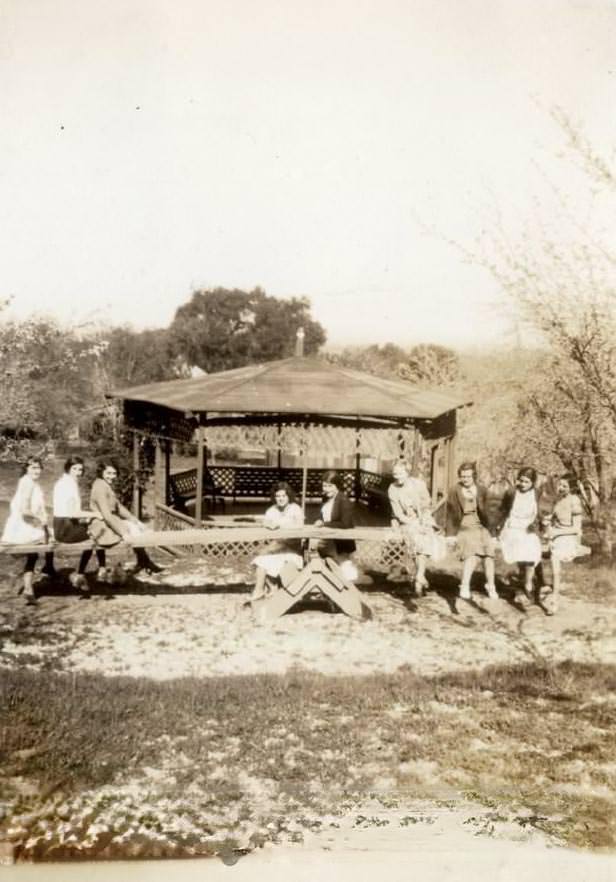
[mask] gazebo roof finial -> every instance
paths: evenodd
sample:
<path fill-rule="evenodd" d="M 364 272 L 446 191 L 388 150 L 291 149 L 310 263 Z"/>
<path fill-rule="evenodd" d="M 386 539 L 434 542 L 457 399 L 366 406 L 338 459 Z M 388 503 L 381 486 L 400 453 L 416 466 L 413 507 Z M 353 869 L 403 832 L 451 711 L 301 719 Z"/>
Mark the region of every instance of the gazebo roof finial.
<path fill-rule="evenodd" d="M 305 333 L 303 327 L 299 327 L 296 333 L 295 357 L 304 357 L 304 343 Z"/>

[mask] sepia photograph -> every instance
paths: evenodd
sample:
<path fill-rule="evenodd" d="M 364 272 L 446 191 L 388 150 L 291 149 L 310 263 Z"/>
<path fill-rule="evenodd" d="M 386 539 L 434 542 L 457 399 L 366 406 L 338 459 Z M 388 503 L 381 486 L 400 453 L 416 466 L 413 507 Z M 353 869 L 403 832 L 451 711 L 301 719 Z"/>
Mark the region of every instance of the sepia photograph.
<path fill-rule="evenodd" d="M 612 0 L 242 0 L 0 0 L 0 196 L 3 217 L 0 256 L 0 876 L 12 881 L 198 880 L 402 880 L 615 880 L 616 874 L 616 207 L 616 2 Z"/>

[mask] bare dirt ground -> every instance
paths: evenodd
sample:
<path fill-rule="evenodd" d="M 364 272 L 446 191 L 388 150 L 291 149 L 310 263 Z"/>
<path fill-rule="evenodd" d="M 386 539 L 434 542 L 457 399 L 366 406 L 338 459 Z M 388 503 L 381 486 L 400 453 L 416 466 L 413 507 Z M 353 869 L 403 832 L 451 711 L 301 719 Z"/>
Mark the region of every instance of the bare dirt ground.
<path fill-rule="evenodd" d="M 257 611 L 246 610 L 249 568 L 213 565 L 201 560 L 182 560 L 172 563 L 162 575 L 131 580 L 126 586 L 94 586 L 90 599 L 82 599 L 45 584 L 38 608 L 26 608 L 9 580 L 0 589 L 2 604 L 0 619 L 5 637 L 0 658 L 5 665 L 23 655 L 22 663 L 35 667 L 52 663 L 56 669 L 166 679 L 185 676 L 222 676 L 231 674 L 282 673 L 294 667 L 329 674 L 391 673 L 405 664 L 424 675 L 530 660 L 616 662 L 616 622 L 610 590 L 601 590 L 600 572 L 588 593 L 577 582 L 564 590 L 558 615 L 548 618 L 540 605 L 523 612 L 504 588 L 501 601 L 489 602 L 479 587 L 470 603 L 456 599 L 452 584 L 432 579 L 436 589 L 420 600 L 408 597 L 405 587 L 379 582 L 362 590 L 373 617 L 360 622 L 328 611 L 316 602 L 271 623 L 261 623 Z"/>
<path fill-rule="evenodd" d="M 524 612 L 514 602 L 512 592 L 501 582 L 501 600 L 490 603 L 479 586 L 470 602 L 457 600 L 450 575 L 432 576 L 432 591 L 423 599 L 410 598 L 404 587 L 378 582 L 363 589 L 373 617 L 360 622 L 330 612 L 316 601 L 271 623 L 260 622 L 258 611 L 244 608 L 249 592 L 247 567 L 214 566 L 203 560 L 173 561 L 160 576 L 129 580 L 125 586 L 95 585 L 88 600 L 69 593 L 67 586 L 41 584 L 39 605 L 30 609 L 15 592 L 14 573 L 0 584 L 1 666 L 74 673 L 83 672 L 160 680 L 303 671 L 332 675 L 391 673 L 407 666 L 422 676 L 526 661 L 616 663 L 616 629 L 611 584 L 602 571 L 585 570 L 584 581 L 577 573 L 565 589 L 558 615 L 549 618 L 539 605 Z M 390 805 L 382 801 L 356 802 L 332 818 L 320 818 L 313 832 L 296 839 L 291 826 L 280 841 L 247 858 L 256 873 L 274 873 L 293 864 L 293 873 L 312 862 L 324 879 L 324 855 L 338 856 L 343 872 L 362 873 L 378 854 L 388 877 L 411 852 L 426 878 L 442 878 L 448 866 L 454 879 L 459 869 L 501 873 L 500 879 L 516 878 L 506 869 L 516 867 L 528 878 L 544 878 L 549 871 L 568 879 L 558 867 L 564 854 L 571 854 L 569 865 L 600 879 L 614 878 L 615 864 L 605 856 L 582 868 L 577 854 L 561 850 L 562 842 L 524 823 L 524 813 L 505 814 L 452 795 L 428 802 L 401 795 Z M 152 768 L 149 786 L 155 788 L 162 771 Z M 428 780 L 431 769 L 414 770 Z"/>

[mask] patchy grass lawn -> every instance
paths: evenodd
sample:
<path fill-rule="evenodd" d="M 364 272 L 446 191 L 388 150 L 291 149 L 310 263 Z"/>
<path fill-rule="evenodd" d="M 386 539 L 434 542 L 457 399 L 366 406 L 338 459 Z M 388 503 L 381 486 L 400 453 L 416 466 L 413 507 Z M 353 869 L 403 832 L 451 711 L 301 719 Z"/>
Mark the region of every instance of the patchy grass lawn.
<path fill-rule="evenodd" d="M 281 675 L 222 677 L 155 682 L 143 679 L 16 669 L 0 671 L 0 760 L 2 796 L 0 834 L 14 843 L 18 859 L 39 859 L 215 854 L 226 848 L 249 850 L 268 840 L 295 840 L 359 805 L 371 793 L 384 807 L 402 805 L 407 799 L 454 800 L 461 795 L 486 807 L 483 833 L 497 820 L 512 819 L 577 847 L 608 848 L 616 847 L 616 666 L 565 663 L 552 666 L 528 664 L 422 678 L 411 671 L 358 677 L 331 677 L 299 671 Z M 358 813 L 358 823 L 380 823 L 378 813 L 371 819 Z M 409 825 L 418 821 L 411 813 L 400 820 Z"/>
<path fill-rule="evenodd" d="M 486 607 L 481 575 L 476 575 L 471 603 L 456 601 L 458 562 L 430 574 L 431 592 L 421 600 L 410 599 L 403 587 L 378 583 L 364 592 L 375 616 L 363 623 L 313 607 L 263 626 L 241 608 L 249 589 L 236 567 L 219 567 L 214 581 L 208 561 L 188 559 L 173 565 L 162 577 L 117 588 L 94 585 L 90 601 L 71 594 L 68 584 L 42 585 L 40 606 L 26 609 L 14 589 L 20 563 L 11 560 L 0 574 L 0 849 L 7 839 L 21 860 L 209 855 L 235 849 L 238 854 L 268 842 L 302 842 L 320 830 L 395 828 L 404 836 L 420 828 L 438 829 L 438 810 L 463 804 L 468 810 L 463 822 L 477 836 L 537 832 L 549 841 L 596 849 L 616 848 L 616 622 L 614 616 L 616 578 L 610 568 L 582 563 L 567 568 L 560 612 L 549 619 L 538 605 L 524 612 L 516 605 L 508 572 L 499 570 L 499 604 Z"/>

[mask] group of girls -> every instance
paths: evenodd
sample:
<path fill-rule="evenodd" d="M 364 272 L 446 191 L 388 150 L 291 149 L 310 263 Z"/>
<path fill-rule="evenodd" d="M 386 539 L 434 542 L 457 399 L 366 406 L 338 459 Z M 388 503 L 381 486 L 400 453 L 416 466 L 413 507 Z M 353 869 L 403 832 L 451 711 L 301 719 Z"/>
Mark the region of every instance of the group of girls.
<path fill-rule="evenodd" d="M 582 507 L 571 476 L 561 476 L 549 492 L 537 489 L 537 472 L 531 467 L 522 467 L 517 474 L 516 483 L 495 507 L 486 487 L 478 483 L 475 464 L 466 462 L 458 468 L 458 481 L 447 499 L 446 539 L 441 535 L 432 516 L 430 496 L 423 480 L 412 476 L 406 463 L 398 462 L 393 468 L 393 480 L 388 492 L 393 523 L 406 545 L 410 571 L 414 565 L 416 594 L 420 596 L 427 589 L 426 568 L 428 562 L 436 563 L 444 557 L 448 545 L 455 548 L 462 565 L 459 595 L 461 599 L 471 600 L 471 578 L 479 561 L 485 570 L 487 596 L 493 600 L 498 598 L 495 580 L 495 554 L 499 546 L 505 563 L 518 566 L 522 578 L 517 600 L 523 608 L 533 602 L 541 602 L 547 615 L 557 612 L 562 581 L 562 564 L 589 552 L 582 544 Z M 265 553 L 255 558 L 256 582 L 251 601 L 257 600 L 266 595 L 271 581 L 279 578 L 285 566 L 297 573 L 303 565 L 300 539 L 272 542 Z M 342 490 L 341 477 L 330 471 L 323 478 L 323 504 L 316 525 L 344 528 L 353 527 L 353 506 Z M 272 489 L 272 505 L 265 514 L 264 525 L 272 530 L 302 526 L 305 518 L 289 484 L 279 483 Z M 356 547 L 352 540 L 321 540 L 316 548 L 321 555 L 334 558 L 350 581 L 357 579 L 357 571 L 350 557 Z M 539 592 L 543 582 L 542 558 L 549 558 L 552 571 L 552 591 L 542 600 Z M 391 570 L 390 579 L 407 578 Z"/>
<path fill-rule="evenodd" d="M 9 514 L 0 541 L 5 544 L 26 545 L 48 544 L 53 542 L 76 543 L 91 540 L 94 547 L 82 550 L 77 571 L 69 576 L 72 586 L 83 591 L 86 587 L 85 572 L 94 550 L 98 564 L 97 578 L 105 581 L 109 575 L 106 565 L 106 549 L 125 539 L 133 539 L 146 528 L 118 499 L 114 487 L 118 474 L 117 466 L 110 461 L 100 462 L 91 489 L 88 510 L 82 507 L 80 483 L 84 473 L 84 460 L 78 456 L 72 456 L 65 461 L 63 474 L 56 482 L 53 489 L 53 521 L 50 525 L 41 484 L 42 464 L 40 459 L 31 456 L 24 464 L 15 494 L 11 500 Z M 37 602 L 34 586 L 34 575 L 38 554 L 33 552 L 26 555 L 22 588 L 29 605 Z M 156 573 L 160 569 L 149 557 L 144 548 L 134 548 L 138 569 Z M 54 564 L 54 552 L 50 550 L 45 552 L 45 558 L 41 573 L 50 577 L 57 576 Z"/>
<path fill-rule="evenodd" d="M 458 482 L 448 495 L 446 534 L 457 549 L 463 567 L 459 595 L 462 599 L 471 600 L 471 577 L 478 563 L 484 564 L 488 597 L 497 599 L 494 558 L 498 544 L 506 564 L 517 564 L 523 578 L 519 601 L 524 605 L 538 600 L 536 572 L 544 554 L 551 559 L 553 591 L 543 603 L 549 616 L 557 611 L 561 584 L 562 564 L 588 552 L 582 544 L 582 507 L 570 476 L 559 477 L 553 494 L 538 493 L 536 470 L 525 466 L 518 471 L 515 488 L 507 492 L 496 510 L 490 507 L 488 490 L 477 481 L 475 464 L 466 462 L 458 468 Z M 10 506 L 10 512 L 0 542 L 9 544 L 32 545 L 56 542 L 74 543 L 92 539 L 93 547 L 82 551 L 77 571 L 69 577 L 75 588 L 84 590 L 85 572 L 94 550 L 97 558 L 99 580 L 108 577 L 105 550 L 124 539 L 134 540 L 146 528 L 119 500 L 113 488 L 119 472 L 111 461 L 100 462 L 90 492 L 89 509 L 82 508 L 80 482 L 84 472 L 84 461 L 75 455 L 66 460 L 63 473 L 53 489 L 53 531 L 49 525 L 41 483 L 42 462 L 34 457 L 27 460 Z M 425 571 L 428 560 L 436 562 L 444 555 L 445 543 L 432 519 L 430 498 L 424 482 L 411 476 L 408 467 L 400 461 L 393 469 L 393 482 L 388 490 L 393 522 L 401 531 L 409 557 L 415 561 L 415 592 L 421 595 L 427 586 Z M 256 582 L 251 601 L 265 597 L 273 580 L 279 579 L 284 568 L 297 573 L 302 567 L 301 540 L 276 540 L 255 560 Z M 315 525 L 346 529 L 353 527 L 353 505 L 344 493 L 340 474 L 328 471 L 323 477 L 323 503 Z M 305 517 L 289 485 L 281 481 L 272 489 L 272 504 L 265 513 L 264 525 L 272 530 L 303 526 Z M 321 556 L 333 558 L 340 566 L 343 576 L 352 582 L 359 576 L 351 557 L 356 547 L 352 539 L 320 540 L 315 549 Z M 35 603 L 34 574 L 38 553 L 27 553 L 22 588 L 29 603 Z M 143 547 L 134 547 L 138 570 L 160 571 Z M 55 576 L 53 551 L 46 551 L 42 574 Z"/>
<path fill-rule="evenodd" d="M 274 540 L 262 554 L 256 557 L 253 562 L 256 567 L 256 577 L 255 586 L 249 603 L 263 599 L 269 592 L 273 581 L 280 578 L 285 568 L 292 575 L 297 573 L 303 568 L 303 559 L 301 555 L 301 539 Z M 344 492 L 342 478 L 336 471 L 329 471 L 323 476 L 322 487 L 324 501 L 314 525 L 345 529 L 354 527 L 353 505 Z M 294 491 L 287 482 L 279 482 L 272 489 L 272 505 L 266 510 L 263 525 L 272 530 L 300 527 L 304 525 L 304 514 L 301 507 L 296 503 Z M 313 544 L 313 549 L 323 557 L 333 558 L 339 565 L 343 576 L 350 581 L 356 581 L 359 572 L 349 557 L 355 550 L 355 541 L 341 539 L 331 540 L 325 539 Z"/>
<path fill-rule="evenodd" d="M 542 603 L 547 614 L 552 615 L 557 611 L 562 581 L 562 564 L 588 553 L 589 549 L 582 545 L 582 506 L 579 498 L 574 492 L 574 480 L 566 474 L 558 478 L 553 492 L 538 491 L 536 470 L 525 466 L 518 471 L 514 488 L 507 491 L 497 509 L 490 509 L 488 490 L 477 481 L 475 464 L 466 462 L 458 468 L 458 482 L 449 495 L 447 509 L 447 534 L 455 540 L 463 567 L 460 588 L 460 598 L 471 599 L 470 584 L 471 576 L 478 562 L 483 563 L 486 576 L 486 589 L 489 597 L 496 598 L 494 556 L 498 543 L 505 563 L 517 565 L 522 577 L 522 589 L 517 598 L 522 606 L 539 601 L 542 578 L 536 578 L 544 556 L 550 560 L 552 571 L 552 591 Z"/>

